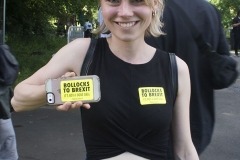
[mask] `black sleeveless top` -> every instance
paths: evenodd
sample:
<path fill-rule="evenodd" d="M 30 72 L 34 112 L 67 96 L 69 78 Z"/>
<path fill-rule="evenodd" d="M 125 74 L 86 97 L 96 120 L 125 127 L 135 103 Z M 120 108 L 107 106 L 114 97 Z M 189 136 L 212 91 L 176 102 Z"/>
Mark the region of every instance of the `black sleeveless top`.
<path fill-rule="evenodd" d="M 97 44 L 92 63 L 89 70 L 88 75 L 98 75 L 100 79 L 101 93 L 101 100 L 97 103 L 92 103 L 89 110 L 81 108 L 82 122 L 83 131 L 88 160 L 96 160 L 113 157 L 125 152 L 129 152 L 142 157 L 155 160 L 155 159 L 162 160 L 167 158 L 167 150 L 170 131 L 170 125 L 172 117 L 173 103 L 173 96 L 171 78 L 169 55 L 165 52 L 157 50 L 153 58 L 148 63 L 142 64 L 130 64 L 116 57 L 111 51 L 105 38 L 99 38 Z"/>

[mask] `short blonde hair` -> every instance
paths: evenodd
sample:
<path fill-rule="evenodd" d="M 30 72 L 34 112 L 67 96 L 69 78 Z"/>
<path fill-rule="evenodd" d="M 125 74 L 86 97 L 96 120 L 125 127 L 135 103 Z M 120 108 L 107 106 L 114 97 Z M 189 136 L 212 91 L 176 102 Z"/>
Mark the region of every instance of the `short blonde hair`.
<path fill-rule="evenodd" d="M 164 24 L 163 23 L 161 20 L 162 20 L 162 17 L 164 8 L 164 4 L 163 0 L 156 0 L 158 3 L 157 10 L 155 10 L 154 4 L 154 0 L 145 0 L 145 3 L 150 6 L 153 10 L 152 20 L 149 26 L 145 32 L 145 36 L 151 36 L 157 37 L 164 34 L 165 33 L 161 30 Z M 96 31 L 93 32 L 97 34 L 104 33 L 110 32 L 106 26 L 103 21 L 100 27 L 99 25 Z"/>

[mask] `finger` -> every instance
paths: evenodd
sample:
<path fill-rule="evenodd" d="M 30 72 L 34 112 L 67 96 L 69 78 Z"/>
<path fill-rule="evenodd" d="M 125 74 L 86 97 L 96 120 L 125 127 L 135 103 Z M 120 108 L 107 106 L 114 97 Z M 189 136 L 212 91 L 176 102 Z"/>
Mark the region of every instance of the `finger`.
<path fill-rule="evenodd" d="M 64 78 L 69 76 L 67 75 L 71 72 L 66 72 L 65 74 L 60 77 Z"/>
<path fill-rule="evenodd" d="M 71 109 L 76 109 L 80 108 L 83 104 L 80 100 L 79 102 L 76 102 L 71 105 Z"/>
<path fill-rule="evenodd" d="M 68 73 L 69 77 L 73 77 L 77 75 L 76 74 L 75 72 L 70 72 Z"/>
<path fill-rule="evenodd" d="M 83 107 L 87 109 L 90 109 L 91 105 L 90 107 L 90 104 L 86 103 L 87 104 L 83 104 Z"/>
<path fill-rule="evenodd" d="M 90 109 L 91 105 L 90 107 L 90 104 L 84 104 L 80 101 L 78 102 L 76 102 L 70 106 L 72 107 L 69 108 L 69 110 L 72 109 L 80 109 L 78 108 L 83 107 L 87 109 Z"/>
<path fill-rule="evenodd" d="M 68 111 L 71 107 L 71 103 L 69 102 L 67 102 L 62 105 L 56 107 L 57 110 L 60 111 Z"/>
<path fill-rule="evenodd" d="M 64 76 L 68 77 L 72 77 L 76 76 L 75 72 L 68 72 L 64 74 L 66 75 Z"/>
<path fill-rule="evenodd" d="M 62 78 L 67 77 L 72 77 L 76 76 L 76 73 L 74 72 L 66 72 L 65 74 L 61 76 Z"/>

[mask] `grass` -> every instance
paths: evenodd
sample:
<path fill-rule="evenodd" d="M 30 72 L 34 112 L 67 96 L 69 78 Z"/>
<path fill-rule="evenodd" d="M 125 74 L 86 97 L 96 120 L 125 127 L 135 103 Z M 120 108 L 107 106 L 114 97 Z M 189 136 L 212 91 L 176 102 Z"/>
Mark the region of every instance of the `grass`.
<path fill-rule="evenodd" d="M 62 37 L 54 36 L 55 35 L 45 37 L 35 36 L 36 35 L 21 37 L 16 36 L 12 35 L 14 36 L 8 36 L 8 40 L 7 40 L 6 44 L 8 44 L 14 54 L 20 65 L 20 68 L 19 75 L 13 87 L 17 84 L 30 76 L 36 71 L 46 64 L 51 58 L 53 54 L 57 52 L 60 48 L 67 44 L 67 39 L 66 37 Z"/>

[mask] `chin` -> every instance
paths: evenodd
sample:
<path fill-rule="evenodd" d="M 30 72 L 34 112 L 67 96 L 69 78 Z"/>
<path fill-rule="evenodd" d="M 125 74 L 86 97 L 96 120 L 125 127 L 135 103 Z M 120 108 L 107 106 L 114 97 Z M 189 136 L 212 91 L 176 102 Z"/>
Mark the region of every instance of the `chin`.
<path fill-rule="evenodd" d="M 117 35 L 116 37 L 121 40 L 124 41 L 128 42 L 136 40 L 136 39 L 140 37 L 132 34 L 119 34 L 121 35 Z"/>

